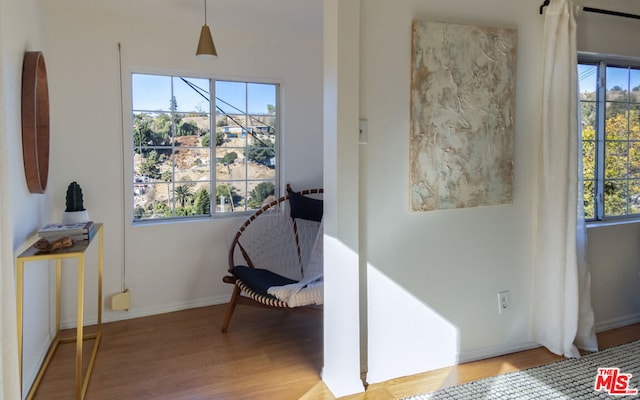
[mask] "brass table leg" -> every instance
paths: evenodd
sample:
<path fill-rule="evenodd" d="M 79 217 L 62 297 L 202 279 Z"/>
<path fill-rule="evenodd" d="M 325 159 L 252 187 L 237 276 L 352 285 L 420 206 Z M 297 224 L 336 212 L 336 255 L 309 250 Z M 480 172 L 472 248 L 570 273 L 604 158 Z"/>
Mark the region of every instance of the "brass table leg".
<path fill-rule="evenodd" d="M 22 367 L 23 345 L 23 337 L 22 333 L 23 329 L 23 297 L 24 261 L 18 259 L 16 270 L 16 274 L 17 306 L 17 332 L 18 346 L 19 366 L 19 370 L 20 384 L 22 385 L 22 376 L 23 372 Z M 21 393 L 23 391 L 21 386 L 20 391 Z"/>
<path fill-rule="evenodd" d="M 24 344 L 23 340 L 24 320 L 23 316 L 24 306 L 24 262 L 29 261 L 37 261 L 56 260 L 56 304 L 55 335 L 34 381 L 26 397 L 27 400 L 31 400 L 34 396 L 47 368 L 55 353 L 60 343 L 75 343 L 76 353 L 75 399 L 81 400 L 85 397 L 89 381 L 101 339 L 102 311 L 103 254 L 103 226 L 100 222 L 96 227 L 99 245 L 98 254 L 98 300 L 97 333 L 84 335 L 84 295 L 85 273 L 85 252 L 91 241 L 69 252 L 40 254 L 33 245 L 17 257 L 16 268 L 16 291 L 17 299 L 16 303 L 20 386 L 22 392 L 23 369 L 23 350 Z M 74 258 L 78 259 L 77 310 L 77 319 L 76 336 L 72 338 L 62 338 L 60 330 L 61 304 L 61 275 L 62 259 L 69 259 Z M 83 340 L 95 340 L 86 373 L 82 374 Z"/>
<path fill-rule="evenodd" d="M 82 399 L 82 355 L 83 333 L 83 313 L 84 309 L 83 305 L 84 299 L 84 256 L 79 256 L 78 275 L 77 304 L 77 321 L 76 344 L 76 383 L 75 387 L 76 397 L 78 400 Z"/>

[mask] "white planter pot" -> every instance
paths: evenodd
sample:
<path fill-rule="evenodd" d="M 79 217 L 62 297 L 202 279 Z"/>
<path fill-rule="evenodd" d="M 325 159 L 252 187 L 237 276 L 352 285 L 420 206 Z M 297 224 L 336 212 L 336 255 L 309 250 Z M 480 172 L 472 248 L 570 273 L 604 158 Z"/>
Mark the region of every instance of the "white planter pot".
<path fill-rule="evenodd" d="M 84 211 L 63 212 L 62 219 L 62 224 L 73 224 L 85 222 L 89 222 L 89 216 L 87 210 L 82 210 Z"/>

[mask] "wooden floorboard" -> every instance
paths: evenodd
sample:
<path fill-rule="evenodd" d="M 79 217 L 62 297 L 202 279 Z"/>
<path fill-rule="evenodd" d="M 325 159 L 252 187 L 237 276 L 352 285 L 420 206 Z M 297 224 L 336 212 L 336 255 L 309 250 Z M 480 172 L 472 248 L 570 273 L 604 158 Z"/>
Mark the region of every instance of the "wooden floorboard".
<path fill-rule="evenodd" d="M 228 332 L 224 334 L 219 330 L 227 305 L 219 305 L 104 324 L 102 341 L 86 396 L 87 400 L 116 399 L 164 399 L 171 400 L 187 399 L 336 400 L 320 379 L 322 364 L 322 321 L 321 316 L 294 314 L 243 306 L 238 306 Z M 561 359 L 542 348 L 442 369 L 370 385 L 365 393 L 345 397 L 344 400 L 364 400 L 397 399 L 493 375 L 532 367 Z M 65 344 L 60 347 L 50 366 L 34 399 L 73 399 L 75 345 Z M 629 342 L 640 338 L 640 324 L 598 334 L 601 348 Z M 84 359 L 86 364 L 92 341 L 85 343 Z"/>

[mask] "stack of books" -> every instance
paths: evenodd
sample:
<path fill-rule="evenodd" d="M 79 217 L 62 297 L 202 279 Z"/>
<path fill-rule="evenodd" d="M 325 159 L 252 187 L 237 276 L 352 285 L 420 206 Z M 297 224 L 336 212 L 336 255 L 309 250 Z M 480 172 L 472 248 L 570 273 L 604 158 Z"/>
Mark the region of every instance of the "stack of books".
<path fill-rule="evenodd" d="M 73 241 L 88 240 L 92 239 L 95 234 L 95 227 L 93 221 L 73 224 L 51 223 L 47 224 L 38 230 L 39 237 L 49 240 L 47 241 L 54 241 L 64 237 L 70 237 Z"/>

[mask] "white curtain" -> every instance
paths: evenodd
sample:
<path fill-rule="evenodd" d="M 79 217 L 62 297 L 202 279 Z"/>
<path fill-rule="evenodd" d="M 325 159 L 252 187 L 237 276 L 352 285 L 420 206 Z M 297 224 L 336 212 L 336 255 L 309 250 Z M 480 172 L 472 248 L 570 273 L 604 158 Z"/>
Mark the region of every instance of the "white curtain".
<path fill-rule="evenodd" d="M 534 250 L 532 332 L 533 339 L 554 353 L 568 357 L 580 357 L 578 347 L 592 351 L 597 350 L 590 296 L 590 277 L 584 253 L 586 245 L 586 233 L 580 205 L 582 201 L 582 184 L 580 177 L 578 102 L 577 59 L 575 7 L 573 0 L 552 0 L 545 11 L 543 70 L 542 125 L 538 151 L 538 193 L 535 204 L 536 240 Z"/>

